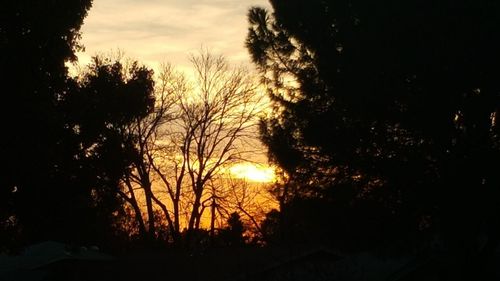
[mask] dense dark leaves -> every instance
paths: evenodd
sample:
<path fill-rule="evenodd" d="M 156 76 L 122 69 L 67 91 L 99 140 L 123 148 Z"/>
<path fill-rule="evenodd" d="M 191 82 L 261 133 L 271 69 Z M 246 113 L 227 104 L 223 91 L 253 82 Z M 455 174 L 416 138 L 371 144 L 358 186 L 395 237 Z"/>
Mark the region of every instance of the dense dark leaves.
<path fill-rule="evenodd" d="M 136 145 L 136 137 L 129 129 L 130 124 L 147 116 L 152 111 L 154 102 L 154 91 L 153 72 L 135 62 L 128 67 L 123 66 L 121 62 L 104 58 L 96 57 L 85 73 L 80 78 L 76 89 L 66 95 L 61 102 L 61 106 L 67 117 L 66 126 L 72 129 L 78 144 L 74 162 L 78 162 L 85 175 L 89 175 L 86 183 L 91 189 L 93 205 L 97 208 L 101 216 L 110 216 L 115 212 L 121 210 L 121 200 L 118 194 L 121 180 L 137 156 Z M 77 176 L 81 181 L 81 175 Z"/>
<path fill-rule="evenodd" d="M 498 115 L 500 104 L 499 86 L 497 82 L 500 42 L 494 39 L 500 34 L 500 6 L 497 2 L 453 1 L 438 2 L 426 1 L 295 1 L 271 0 L 273 13 L 255 7 L 249 11 L 249 31 L 246 44 L 266 83 L 275 108 L 273 114 L 263 121 L 261 130 L 271 158 L 287 172 L 286 183 L 279 188 L 282 196 L 338 200 L 336 189 L 347 186 L 354 195 L 343 200 L 345 215 L 372 227 L 361 231 L 367 234 L 392 222 L 403 227 L 384 232 L 385 238 L 409 236 L 434 226 L 462 241 L 476 237 L 479 233 L 456 235 L 459 230 L 487 225 L 492 229 L 498 226 L 494 201 L 498 200 L 498 157 Z M 340 221 L 325 215 L 323 221 L 331 221 L 339 232 L 353 232 Z M 364 239 L 361 234 L 354 242 Z M 378 212 L 380 216 L 370 217 Z"/>
<path fill-rule="evenodd" d="M 3 132 L 0 144 L 4 170 L 0 179 L 1 205 L 6 207 L 1 210 L 0 225 L 19 224 L 25 219 L 34 223 L 23 227 L 23 233 L 27 233 L 59 226 L 61 213 L 59 210 L 76 203 L 78 195 L 73 196 L 71 200 L 57 200 L 59 193 L 62 198 L 74 192 L 61 186 L 72 186 L 70 177 L 62 177 L 67 163 L 71 164 L 71 151 L 75 149 L 70 133 L 64 127 L 63 115 L 58 111 L 58 101 L 68 90 L 66 62 L 75 59 L 74 53 L 78 48 L 79 29 L 87 12 L 91 5 L 91 1 L 17 1 L 4 3 L 0 12 L 0 81 L 2 85 L 2 96 L 1 123 Z M 22 236 L 15 241 L 23 241 Z M 54 220 L 48 221 L 53 214 Z"/>
<path fill-rule="evenodd" d="M 75 51 L 83 49 L 78 42 L 80 36 L 79 29 L 93 1 L 21 1 L 3 2 L 0 14 L 0 77 L 2 98 L 1 121 L 3 132 L 0 142 L 0 153 L 4 162 L 0 185 L 0 247 L 11 247 L 39 240 L 52 239 L 76 243 L 101 243 L 113 236 L 113 225 L 117 215 L 121 212 L 121 203 L 117 196 L 118 181 L 128 166 L 134 152 L 129 140 L 123 138 L 126 125 L 136 118 L 142 118 L 150 112 L 154 102 L 152 72 L 136 63 L 127 68 L 118 63 L 97 58 L 80 80 L 69 78 L 66 63 L 76 60 Z"/>

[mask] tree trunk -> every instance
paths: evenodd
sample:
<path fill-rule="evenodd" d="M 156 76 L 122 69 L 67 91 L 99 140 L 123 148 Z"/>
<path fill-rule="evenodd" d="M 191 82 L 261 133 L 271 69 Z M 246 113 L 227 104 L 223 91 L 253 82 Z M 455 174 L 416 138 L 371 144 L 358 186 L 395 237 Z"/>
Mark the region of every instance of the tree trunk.
<path fill-rule="evenodd" d="M 178 201 L 177 201 L 173 203 L 173 207 L 174 223 L 174 229 L 178 232 L 180 232 L 180 227 L 179 208 Z"/>
<path fill-rule="evenodd" d="M 129 178 L 127 177 L 126 176 L 124 180 L 130 194 L 130 198 L 128 198 L 128 197 L 125 193 L 121 192 L 120 193 L 125 200 L 131 205 L 133 209 L 135 214 L 135 218 L 139 225 L 139 233 L 140 237 L 145 238 L 146 238 L 147 234 L 147 232 L 141 210 L 138 204 L 137 197 L 136 199 L 135 194 Z"/>
<path fill-rule="evenodd" d="M 215 231 L 215 219 L 216 205 L 216 201 L 214 195 L 212 198 L 211 211 L 211 215 L 210 232 L 210 239 L 212 244 L 214 243 Z"/>
<path fill-rule="evenodd" d="M 142 217 L 142 214 L 140 209 L 134 197 L 133 199 L 129 201 L 134 210 L 136 221 L 138 222 L 139 226 L 139 232 L 140 236 L 144 238 L 147 236 L 147 232 L 146 227 L 144 221 Z"/>
<path fill-rule="evenodd" d="M 201 200 L 203 189 L 203 185 L 199 182 L 197 182 L 196 185 L 195 192 L 195 196 L 192 209 L 191 216 L 189 221 L 188 230 L 195 230 L 199 229 L 199 218 L 200 214 L 199 213 L 201 204 Z"/>
<path fill-rule="evenodd" d="M 148 218 L 148 233 L 149 238 L 154 240 L 156 231 L 155 222 L 155 218 L 152 199 L 153 194 L 152 196 L 151 184 L 148 182 L 144 184 L 144 188 L 146 205 Z"/>
<path fill-rule="evenodd" d="M 173 239 L 174 244 L 179 242 L 179 234 L 178 230 L 174 229 L 174 225 L 169 212 L 165 204 L 162 203 L 157 197 L 152 194 L 152 198 L 157 205 L 161 208 L 164 214 L 166 221 L 167 219 L 168 226 L 170 230 L 172 239 Z"/>
<path fill-rule="evenodd" d="M 195 202 L 194 202 L 188 226 L 188 229 L 189 231 L 194 230 L 197 224 L 196 222 L 198 217 L 198 214 L 200 206 L 200 198 L 199 200 L 197 194 L 195 197 Z"/>

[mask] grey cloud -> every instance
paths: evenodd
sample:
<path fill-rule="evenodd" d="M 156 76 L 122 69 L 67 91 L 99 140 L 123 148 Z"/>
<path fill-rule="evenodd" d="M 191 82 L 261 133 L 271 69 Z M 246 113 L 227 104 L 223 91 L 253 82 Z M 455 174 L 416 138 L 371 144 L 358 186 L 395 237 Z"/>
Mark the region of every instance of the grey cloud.
<path fill-rule="evenodd" d="M 96 52 L 119 48 L 136 58 L 143 61 L 158 62 L 167 60 L 182 64 L 188 64 L 186 58 L 188 53 L 195 51 L 202 45 L 226 55 L 229 59 L 233 58 L 237 60 L 247 57 L 243 44 L 246 31 L 246 15 L 248 7 L 255 5 L 266 5 L 268 0 L 132 0 L 96 0 L 82 29 L 83 35 L 83 43 L 91 54 Z"/>

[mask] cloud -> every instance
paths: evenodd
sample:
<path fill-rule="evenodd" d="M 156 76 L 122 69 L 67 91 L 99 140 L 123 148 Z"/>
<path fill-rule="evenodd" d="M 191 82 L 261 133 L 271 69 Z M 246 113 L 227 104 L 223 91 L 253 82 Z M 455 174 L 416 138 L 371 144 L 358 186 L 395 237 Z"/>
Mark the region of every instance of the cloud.
<path fill-rule="evenodd" d="M 78 55 L 84 64 L 92 54 L 99 52 L 105 52 L 118 48 L 125 51 L 127 55 L 137 59 L 154 67 L 165 60 L 171 62 L 182 68 L 187 68 L 189 63 L 187 58 L 190 53 L 194 53 L 203 46 L 217 53 L 223 54 L 230 60 L 236 63 L 248 63 L 248 56 L 244 46 L 244 41 L 247 29 L 246 14 L 249 7 L 257 5 L 268 7 L 267 0 L 169 0 L 96 0 L 86 19 L 82 28 L 82 42 L 86 47 L 86 53 Z"/>

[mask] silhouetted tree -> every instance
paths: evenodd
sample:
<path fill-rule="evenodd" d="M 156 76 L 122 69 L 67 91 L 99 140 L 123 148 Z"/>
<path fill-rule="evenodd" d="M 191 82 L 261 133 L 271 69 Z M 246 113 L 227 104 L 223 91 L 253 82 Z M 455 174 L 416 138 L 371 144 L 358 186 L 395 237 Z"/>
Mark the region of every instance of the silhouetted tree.
<path fill-rule="evenodd" d="M 109 238 L 118 234 L 113 226 L 120 220 L 116 217 L 124 214 L 118 194 L 118 181 L 126 170 L 135 151 L 125 133 L 126 125 L 136 118 L 148 115 L 154 100 L 151 94 L 153 86 L 152 72 L 134 63 L 126 72 L 121 64 L 97 58 L 81 77 L 74 79 L 69 77 L 66 63 L 76 61 L 75 51 L 84 49 L 78 43 L 80 27 L 92 1 L 43 1 L 34 3 L 30 1 L 18 1 L 3 5 L 0 18 L 1 81 L 4 86 L 4 108 L 1 112 L 2 126 L 7 134 L 0 140 L 1 153 L 7 163 L 5 173 L 0 179 L 1 204 L 0 217 L 0 228 L 16 235 L 15 241 L 2 239 L 3 245 L 24 244 L 39 240 L 52 239 L 75 243 L 97 243 L 102 245 L 104 241 L 117 241 Z"/>
<path fill-rule="evenodd" d="M 173 210 L 174 220 L 171 216 L 170 212 L 167 207 L 155 194 L 153 190 L 153 184 L 157 168 L 154 162 L 158 148 L 158 144 L 162 141 L 164 137 L 163 128 L 175 119 L 177 115 L 173 110 L 175 102 L 177 101 L 179 88 L 185 86 L 181 79 L 170 65 L 165 65 L 160 74 L 157 87 L 154 94 L 156 99 L 153 110 L 146 116 L 138 116 L 131 123 L 127 125 L 127 138 L 131 140 L 131 145 L 134 147 L 135 151 L 130 168 L 124 176 L 122 182 L 124 189 L 120 194 L 133 208 L 142 238 L 155 239 L 156 228 L 156 224 L 161 222 L 164 217 L 169 228 L 170 238 L 176 243 L 178 239 L 179 219 L 179 210 Z M 147 212 L 146 218 L 147 220 L 147 227 L 144 219 L 142 215 L 142 208 L 141 203 L 136 194 L 139 188 L 143 193 Z M 159 206 L 165 216 L 159 216 L 159 212 L 155 212 L 154 207 L 155 204 Z"/>
<path fill-rule="evenodd" d="M 227 226 L 223 229 L 221 231 L 219 235 L 222 243 L 227 246 L 242 246 L 245 242 L 245 237 L 243 236 L 245 229 L 243 224 L 238 213 L 235 212 L 230 214 L 229 218 L 227 220 Z"/>
<path fill-rule="evenodd" d="M 262 239 L 266 244 L 270 244 L 282 242 L 280 231 L 284 229 L 280 225 L 280 211 L 273 209 L 267 213 L 265 218 L 262 222 L 260 227 L 262 234 Z"/>
<path fill-rule="evenodd" d="M 64 223 L 79 218 L 69 218 L 73 214 L 65 207 L 79 205 L 78 192 L 71 175 L 73 155 L 77 149 L 72 141 L 73 134 L 64 124 L 64 115 L 59 108 L 60 100 L 73 86 L 68 81 L 67 70 L 65 63 L 76 59 L 74 52 L 82 47 L 78 43 L 80 27 L 92 1 L 19 1 L 4 3 L 0 12 L 0 79 L 3 96 L 1 115 L 3 132 L 0 142 L 0 152 L 4 161 L 4 170 L 0 180 L 1 205 L 0 216 L 0 226 L 15 224 L 18 230 L 22 230 L 16 238 L 17 242 L 36 239 L 45 239 L 60 231 Z M 66 226 L 65 232 L 78 235 L 72 227 Z M 60 198 L 73 198 L 66 201 Z"/>
<path fill-rule="evenodd" d="M 100 57 L 95 57 L 92 64 L 80 76 L 78 82 L 78 88 L 65 96 L 63 100 L 64 108 L 67 113 L 67 126 L 72 129 L 78 142 L 79 150 L 73 161 L 81 167 L 77 179 L 88 185 L 85 190 L 90 202 L 97 212 L 100 219 L 110 224 L 112 214 L 116 212 L 122 208 L 121 185 L 122 178 L 129 173 L 130 166 L 135 163 L 141 148 L 135 145 L 141 136 L 138 131 L 131 131 L 132 124 L 151 115 L 155 101 L 154 90 L 153 72 L 135 61 L 126 66 L 122 62 Z"/>
<path fill-rule="evenodd" d="M 160 197 L 153 194 L 152 198 L 163 212 L 174 236 L 180 237 L 181 227 L 186 227 L 187 233 L 197 233 L 201 226 L 203 214 L 211 205 L 215 206 L 219 194 L 217 179 L 229 165 L 243 161 L 255 150 L 251 140 L 256 140 L 254 135 L 258 114 L 262 108 L 261 97 L 256 91 L 252 78 L 244 68 L 232 68 L 222 56 L 216 56 L 204 51 L 200 55 L 191 57 L 195 76 L 191 87 L 185 77 L 170 70 L 167 79 L 173 79 L 167 82 L 170 95 L 174 101 L 171 113 L 173 117 L 172 121 L 156 127 L 159 137 L 144 152 L 155 174 L 150 176 L 151 181 L 155 176 L 159 187 L 155 192 L 165 191 L 165 196 Z M 188 241 L 190 236 L 186 235 Z"/>
<path fill-rule="evenodd" d="M 399 1 L 370 2 L 354 1 L 291 1 L 271 0 L 273 14 L 261 8 L 252 8 L 249 13 L 249 29 L 247 45 L 262 75 L 274 104 L 274 113 L 262 122 L 262 137 L 269 149 L 270 156 L 285 172 L 285 182 L 277 192 L 284 206 L 298 197 L 321 198 L 335 202 L 339 186 L 348 191 L 345 203 L 349 215 L 354 215 L 354 206 L 373 206 L 363 211 L 365 207 L 355 209 L 366 214 L 380 213 L 375 217 L 355 216 L 368 219 L 364 224 L 376 222 L 372 230 L 377 231 L 390 220 L 399 227 L 382 232 L 386 239 L 438 226 L 457 247 L 474 241 L 479 224 L 488 225 L 490 242 L 497 244 L 498 218 L 495 214 L 498 196 L 498 165 L 496 160 L 499 155 L 497 118 L 500 104 L 496 79 L 500 43 L 494 39 L 499 33 L 499 4 L 493 1 L 479 3 L 472 1 L 445 2 Z M 372 239 L 366 235 L 357 239 Z"/>

